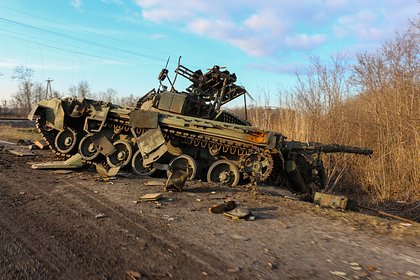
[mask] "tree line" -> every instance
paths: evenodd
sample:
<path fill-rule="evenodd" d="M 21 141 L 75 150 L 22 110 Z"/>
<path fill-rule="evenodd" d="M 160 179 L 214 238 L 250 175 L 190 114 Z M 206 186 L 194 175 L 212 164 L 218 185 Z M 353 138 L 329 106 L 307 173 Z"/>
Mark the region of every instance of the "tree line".
<path fill-rule="evenodd" d="M 23 66 L 17 66 L 14 70 L 11 78 L 18 81 L 18 89 L 9 100 L 3 99 L 0 104 L 0 116 L 26 116 L 31 110 L 33 105 L 44 99 L 51 98 L 61 98 L 65 96 L 71 96 L 81 98 L 88 98 L 97 99 L 119 104 L 123 106 L 134 106 L 139 98 L 131 94 L 120 98 L 117 91 L 113 88 L 109 88 L 104 91 L 94 92 L 92 91 L 88 82 L 84 80 L 73 86 L 69 87 L 68 92 L 62 92 L 55 90 L 48 91 L 46 85 L 38 81 L 34 81 L 33 79 L 35 71 L 33 69 Z"/>
<path fill-rule="evenodd" d="M 254 125 L 268 129 L 282 132 L 291 139 L 372 147 L 374 151 L 372 158 L 346 155 L 334 155 L 325 158 L 329 178 L 327 190 L 332 191 L 345 188 L 345 192 L 364 192 L 378 202 L 398 201 L 395 207 L 410 203 L 414 205 L 412 209 L 418 208 L 420 199 L 420 20 L 412 22 L 407 30 L 395 34 L 393 39 L 383 43 L 376 51 L 358 53 L 354 57 L 337 55 L 325 61 L 313 57 L 310 65 L 303 73 L 297 74 L 297 81 L 293 86 L 278 92 L 279 104 L 276 108 L 266 109 L 265 101 L 261 100 L 248 111 L 249 118 Z M 420 216 L 417 210 L 417 214 L 411 217 L 420 220 Z M 266 94 L 268 100 L 273 98 L 270 94 Z M 240 113 L 242 109 L 238 108 L 236 112 Z"/>

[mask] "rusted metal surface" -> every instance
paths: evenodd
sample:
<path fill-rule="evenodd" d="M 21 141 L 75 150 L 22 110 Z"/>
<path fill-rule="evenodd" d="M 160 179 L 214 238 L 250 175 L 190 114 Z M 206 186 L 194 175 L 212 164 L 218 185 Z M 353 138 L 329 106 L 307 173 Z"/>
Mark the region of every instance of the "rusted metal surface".
<path fill-rule="evenodd" d="M 143 128 L 154 129 L 158 127 L 158 118 L 159 114 L 157 112 L 153 112 L 140 110 L 135 110 L 130 113 L 129 125 L 130 127 L 139 128 Z"/>
<path fill-rule="evenodd" d="M 255 181 L 255 175 L 260 182 L 285 185 L 298 192 L 311 192 L 315 189 L 322 189 L 325 185 L 326 179 L 321 154 L 338 152 L 368 155 L 373 154 L 371 149 L 332 144 L 328 145 L 314 142 L 307 143 L 287 140 L 285 136 L 279 132 L 268 131 L 252 126 L 249 122 L 221 109 L 221 106 L 245 94 L 247 90 L 236 84 L 237 76 L 222 67 L 214 66 L 204 73 L 200 70 L 193 71 L 182 65 L 178 65 L 175 78 L 171 81 L 167 68 L 161 71 L 158 90 L 153 89 L 139 99 L 135 107 L 124 107 L 102 101 L 70 98 L 45 100 L 40 102 L 31 113 L 29 117 L 37 120 L 37 128 L 53 151 L 60 156 L 67 157 L 81 153 L 84 162 L 97 165 L 105 162 L 111 167 L 128 169 L 141 176 L 154 174 L 157 166 L 168 166 L 181 156 L 190 159 L 189 171 L 193 170 L 195 179 L 207 179 L 212 182 L 233 186 L 245 180 Z M 190 81 L 191 85 L 182 91 L 175 90 L 176 76 L 181 76 Z"/>
<path fill-rule="evenodd" d="M 327 207 L 343 209 L 343 210 L 347 209 L 348 199 L 347 197 L 341 196 L 333 195 L 317 192 L 316 191 L 314 198 L 314 203 L 323 207 Z"/>
<path fill-rule="evenodd" d="M 108 155 L 112 154 L 115 150 L 115 149 L 111 141 L 102 133 L 97 133 L 92 136 L 93 143 L 95 144 L 96 148 L 100 153 L 104 155 Z"/>

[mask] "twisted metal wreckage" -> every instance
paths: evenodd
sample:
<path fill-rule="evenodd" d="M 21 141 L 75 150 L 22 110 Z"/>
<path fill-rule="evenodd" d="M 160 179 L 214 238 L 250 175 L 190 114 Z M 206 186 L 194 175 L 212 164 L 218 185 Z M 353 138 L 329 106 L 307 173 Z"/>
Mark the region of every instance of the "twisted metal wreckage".
<path fill-rule="evenodd" d="M 254 127 L 247 121 L 227 111 L 221 110 L 223 105 L 247 93 L 243 87 L 236 85 L 236 75 L 218 66 L 213 67 L 203 74 L 201 70 L 193 71 L 178 63 L 173 81 L 168 77 L 168 70 L 164 67 L 158 78 L 160 85 L 139 99 L 135 107 L 125 107 L 98 100 L 69 98 L 61 99 L 48 99 L 40 101 L 29 115 L 29 119 L 35 119 L 37 128 L 52 150 L 61 157 L 68 158 L 78 153 L 85 163 L 127 169 L 138 175 L 151 175 L 164 164 L 169 164 L 172 170 L 187 170 L 190 179 L 201 179 L 233 186 L 256 178 L 261 182 L 287 186 L 298 192 L 304 193 L 325 187 L 326 177 L 321 155 L 325 153 L 349 153 L 371 155 L 373 151 L 367 148 L 309 142 L 289 141 L 282 133 L 264 130 Z M 179 91 L 173 88 L 178 75 L 188 79 L 192 84 L 184 91 Z M 168 80 L 170 88 L 162 84 Z"/>

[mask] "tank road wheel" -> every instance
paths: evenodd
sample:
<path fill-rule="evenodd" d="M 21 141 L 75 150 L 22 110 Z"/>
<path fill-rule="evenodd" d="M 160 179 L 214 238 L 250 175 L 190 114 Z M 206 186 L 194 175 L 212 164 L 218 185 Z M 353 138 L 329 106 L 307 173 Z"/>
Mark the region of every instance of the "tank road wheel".
<path fill-rule="evenodd" d="M 109 166 L 113 168 L 118 167 L 122 168 L 126 166 L 130 161 L 132 157 L 133 154 L 131 144 L 127 142 L 122 140 L 119 140 L 113 143 L 115 150 L 111 155 L 107 156 L 107 162 Z"/>
<path fill-rule="evenodd" d="M 134 155 L 131 163 L 132 165 L 132 169 L 135 174 L 142 176 L 149 176 L 155 173 L 156 169 L 152 167 L 149 167 L 147 168 L 143 166 L 143 158 L 141 153 L 139 149 Z"/>
<path fill-rule="evenodd" d="M 78 149 L 81 156 L 84 160 L 92 160 L 96 158 L 100 153 L 100 152 L 96 147 L 93 142 L 93 134 L 88 134 L 82 138 L 79 144 L 79 145 Z"/>
<path fill-rule="evenodd" d="M 207 182 L 220 183 L 225 184 L 229 186 L 235 186 L 239 183 L 240 175 L 238 168 L 234 163 L 228 160 L 220 160 L 213 163 L 210 167 L 207 174 Z"/>
<path fill-rule="evenodd" d="M 192 179 L 190 180 L 197 178 L 198 168 L 196 161 L 190 156 L 186 154 L 183 154 L 173 159 L 169 164 L 172 170 L 173 173 L 177 170 L 183 170 L 187 171 L 188 169 L 189 177 L 187 178 Z M 168 171 L 167 174 L 168 178 L 170 175 L 170 171 Z"/>
<path fill-rule="evenodd" d="M 273 170 L 273 159 L 270 153 L 263 153 L 261 154 L 252 154 L 247 157 L 244 162 L 244 169 L 245 173 L 252 177 L 256 176 L 258 173 L 259 177 L 259 181 L 263 181 L 267 180 L 270 176 Z"/>
<path fill-rule="evenodd" d="M 74 148 L 76 146 L 77 140 L 77 133 L 73 130 L 69 128 L 64 129 L 64 130 L 59 132 L 55 138 L 55 146 L 57 150 L 61 153 L 65 154 L 71 152 Z"/>

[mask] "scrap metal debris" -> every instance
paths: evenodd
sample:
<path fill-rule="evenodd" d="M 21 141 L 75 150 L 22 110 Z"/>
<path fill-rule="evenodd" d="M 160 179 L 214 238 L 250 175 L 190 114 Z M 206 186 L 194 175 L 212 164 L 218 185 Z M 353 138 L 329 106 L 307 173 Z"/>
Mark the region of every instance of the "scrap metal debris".
<path fill-rule="evenodd" d="M 29 151 L 25 151 L 12 149 L 10 149 L 7 151 L 15 155 L 23 157 L 21 156 L 36 156 L 38 155 L 34 153 Z"/>
<path fill-rule="evenodd" d="M 83 165 L 80 154 L 76 154 L 71 157 L 65 161 L 55 161 L 40 163 L 32 164 L 31 168 L 34 169 L 74 169 L 83 167 Z"/>
<path fill-rule="evenodd" d="M 189 176 L 189 175 L 188 171 L 182 170 L 177 170 L 175 171 L 170 173 L 167 180 L 165 188 L 165 191 L 177 191 L 181 192 L 182 191 Z"/>
<path fill-rule="evenodd" d="M 340 196 L 327 194 L 318 192 L 316 192 L 314 198 L 314 203 L 323 207 L 329 207 L 337 209 L 347 210 L 351 210 L 355 211 L 360 209 L 364 209 L 375 212 L 376 214 L 402 221 L 406 223 L 411 224 L 415 223 L 414 221 L 395 215 L 388 213 L 362 205 L 358 205 L 357 201 L 348 198 L 344 196 Z"/>
<path fill-rule="evenodd" d="M 115 167 L 108 169 L 107 169 L 103 166 L 99 164 L 96 165 L 96 170 L 100 176 L 100 178 L 101 180 L 106 182 L 112 179 L 113 179 L 117 178 L 115 177 L 118 173 L 120 169 L 120 167 Z"/>
<path fill-rule="evenodd" d="M 151 194 L 146 194 L 140 197 L 139 199 L 143 201 L 156 201 L 162 198 L 162 193 L 149 193 Z"/>
<path fill-rule="evenodd" d="M 236 202 L 232 200 L 231 200 L 218 204 L 214 205 L 209 208 L 209 212 L 211 213 L 218 214 L 223 213 L 227 211 L 233 210 L 236 206 Z"/>
<path fill-rule="evenodd" d="M 165 186 L 165 182 L 161 181 L 154 180 L 150 181 L 145 182 L 145 184 L 143 185 L 148 186 Z"/>
<path fill-rule="evenodd" d="M 35 140 L 37 141 L 33 142 L 35 143 L 33 144 L 41 150 L 47 149 L 49 148 L 46 142 L 42 141 Z"/>
<path fill-rule="evenodd" d="M 357 208 L 357 202 L 353 200 L 351 200 L 344 196 L 340 196 L 316 192 L 314 198 L 314 203 L 323 207 L 329 207 L 337 209 L 350 210 L 356 210 Z"/>
<path fill-rule="evenodd" d="M 223 214 L 226 216 L 231 218 L 235 220 L 238 219 L 246 219 L 252 216 L 254 217 L 256 216 L 252 215 L 252 212 L 245 208 L 239 207 L 237 207 L 229 211 L 224 212 Z"/>

